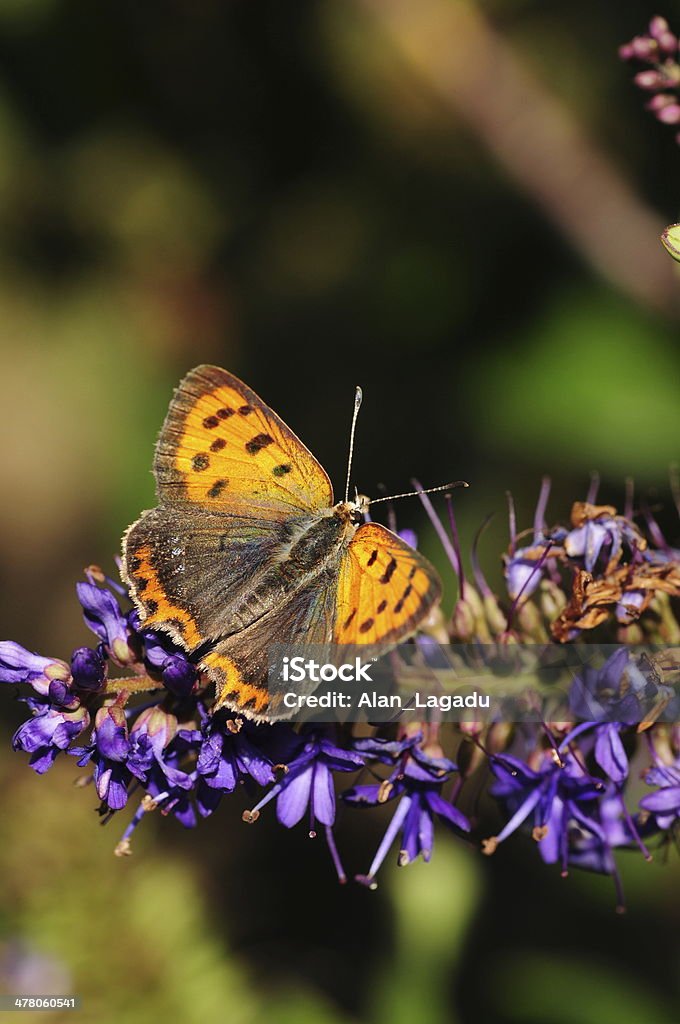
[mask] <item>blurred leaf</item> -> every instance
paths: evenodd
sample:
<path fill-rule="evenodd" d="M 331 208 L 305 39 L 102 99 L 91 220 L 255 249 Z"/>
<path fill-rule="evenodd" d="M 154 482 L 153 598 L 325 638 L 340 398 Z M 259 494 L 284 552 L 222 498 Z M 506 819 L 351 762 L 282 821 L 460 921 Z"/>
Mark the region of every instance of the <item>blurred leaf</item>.
<path fill-rule="evenodd" d="M 565 294 L 554 300 L 541 318 L 522 335 L 505 337 L 498 355 L 470 365 L 467 375 L 470 412 L 480 443 L 494 446 L 509 457 L 530 457 L 542 470 L 553 471 L 562 466 L 572 466 L 657 482 L 667 476 L 669 464 L 677 458 L 680 433 L 680 406 L 677 393 L 676 340 L 651 320 L 626 303 L 606 293 Z"/>
<path fill-rule="evenodd" d="M 478 866 L 472 854 L 443 830 L 438 829 L 432 861 L 428 863 L 419 860 L 403 868 L 393 868 L 389 880 L 395 918 L 395 948 L 393 956 L 385 965 L 376 979 L 371 1019 L 382 1024 L 455 1024 L 456 1017 L 452 1011 L 450 992 L 468 926 L 479 899 L 481 883 Z"/>
<path fill-rule="evenodd" d="M 556 960 L 529 951 L 514 957 L 493 971 L 489 979 L 497 994 L 496 1004 L 504 1019 L 520 1021 L 524 1024 L 632 1024 L 676 1024 L 677 1016 L 655 992 L 635 983 L 628 975 L 602 964 L 568 959 L 562 955 Z"/>

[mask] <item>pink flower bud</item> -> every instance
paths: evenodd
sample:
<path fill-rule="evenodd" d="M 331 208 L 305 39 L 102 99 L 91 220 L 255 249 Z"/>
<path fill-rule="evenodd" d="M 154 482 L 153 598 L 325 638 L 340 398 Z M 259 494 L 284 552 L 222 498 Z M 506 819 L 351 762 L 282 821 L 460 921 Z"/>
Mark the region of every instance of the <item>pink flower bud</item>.
<path fill-rule="evenodd" d="M 652 97 L 647 104 L 647 109 L 655 113 L 661 110 L 665 107 L 676 102 L 675 97 L 666 93 L 659 93 Z"/>
<path fill-rule="evenodd" d="M 678 38 L 671 32 L 666 32 L 661 35 L 658 38 L 659 47 L 662 52 L 669 55 L 675 54 L 678 48 Z"/>
<path fill-rule="evenodd" d="M 665 124 L 672 124 L 670 125 L 680 124 L 680 104 L 675 102 L 665 106 L 660 110 L 655 113 L 658 120 Z"/>
<path fill-rule="evenodd" d="M 650 20 L 649 27 L 649 34 L 653 37 L 658 40 L 661 36 L 669 31 L 669 25 L 667 20 L 660 16 L 655 16 Z"/>
<path fill-rule="evenodd" d="M 657 41 L 646 36 L 634 37 L 630 44 L 632 48 L 634 57 L 640 60 L 646 61 L 654 58 L 658 53 L 659 47 Z"/>
<path fill-rule="evenodd" d="M 668 83 L 664 74 L 656 70 L 646 70 L 637 73 L 634 77 L 634 81 L 637 86 L 643 89 L 652 91 L 662 89 L 667 87 Z"/>

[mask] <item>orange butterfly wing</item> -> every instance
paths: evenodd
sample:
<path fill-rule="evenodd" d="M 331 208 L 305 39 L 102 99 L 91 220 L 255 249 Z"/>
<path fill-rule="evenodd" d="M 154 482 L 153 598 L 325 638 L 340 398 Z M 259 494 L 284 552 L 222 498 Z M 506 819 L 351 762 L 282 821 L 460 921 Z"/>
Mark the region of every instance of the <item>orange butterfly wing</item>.
<path fill-rule="evenodd" d="M 278 521 L 302 511 L 316 510 L 333 505 L 332 486 L 325 471 L 301 441 L 257 395 L 237 378 L 219 367 L 203 365 L 191 371 L 181 382 L 172 401 L 157 444 L 154 467 L 160 503 L 197 506 L 219 512 L 246 513 Z"/>
<path fill-rule="evenodd" d="M 365 523 L 359 527 L 351 542 L 341 565 L 338 582 L 335 623 L 333 641 L 339 644 L 361 644 L 394 645 L 411 636 L 441 598 L 442 586 L 437 572 L 423 556 L 386 528 L 376 523 Z"/>

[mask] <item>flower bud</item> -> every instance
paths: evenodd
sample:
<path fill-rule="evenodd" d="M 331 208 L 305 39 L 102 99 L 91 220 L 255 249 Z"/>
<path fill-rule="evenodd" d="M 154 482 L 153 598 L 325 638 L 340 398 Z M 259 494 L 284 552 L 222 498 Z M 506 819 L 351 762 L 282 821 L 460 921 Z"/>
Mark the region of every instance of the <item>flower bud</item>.
<path fill-rule="evenodd" d="M 451 626 L 452 638 L 458 641 L 467 642 L 473 639 L 475 635 L 475 618 L 471 608 L 468 602 L 464 600 L 458 600 L 455 606 L 453 613 Z"/>
<path fill-rule="evenodd" d="M 48 695 L 52 683 L 56 681 L 68 684 L 71 678 L 70 668 L 63 661 L 33 654 L 14 641 L 2 641 L 0 645 L 0 682 L 13 683 L 29 683 L 37 693 L 43 696 Z"/>
<path fill-rule="evenodd" d="M 186 697 L 191 693 L 197 678 L 196 668 L 183 655 L 170 655 L 163 668 L 162 676 L 165 687 L 178 697 Z"/>
<path fill-rule="evenodd" d="M 646 61 L 652 59 L 657 55 L 659 48 L 657 41 L 647 36 L 638 36 L 633 39 L 630 44 L 634 57 L 639 60 Z"/>
<path fill-rule="evenodd" d="M 660 110 L 654 113 L 658 120 L 665 124 L 672 124 L 670 125 L 680 124 L 680 103 L 674 102 L 665 106 Z"/>
<path fill-rule="evenodd" d="M 678 45 L 678 41 L 676 36 L 671 31 L 667 20 L 660 16 L 654 16 L 649 23 L 649 34 L 658 44 L 661 51 L 669 55 L 673 54 L 677 51 Z"/>
<path fill-rule="evenodd" d="M 532 601 L 524 601 L 520 606 L 516 614 L 516 621 L 520 631 L 524 639 L 540 643 L 545 642 L 547 638 L 542 615 L 537 605 Z"/>
<path fill-rule="evenodd" d="M 658 93 L 652 97 L 647 104 L 647 109 L 654 113 L 656 113 L 671 104 L 675 102 L 675 98 L 671 95 L 667 93 Z"/>
<path fill-rule="evenodd" d="M 172 741 L 176 734 L 178 726 L 177 717 L 165 711 L 159 706 L 153 706 L 146 709 L 139 714 L 131 730 L 131 737 L 140 732 L 146 732 L 152 742 L 153 747 L 160 752 Z"/>
<path fill-rule="evenodd" d="M 493 724 L 490 728 L 487 735 L 486 749 L 489 753 L 494 754 L 503 753 L 507 748 L 513 735 L 513 724 L 506 722 L 499 722 Z"/>
<path fill-rule="evenodd" d="M 98 651 L 86 647 L 82 647 L 73 651 L 71 659 L 71 670 L 73 677 L 74 688 L 81 691 L 96 692 L 100 691 L 105 687 L 106 673 L 106 663 Z"/>
<path fill-rule="evenodd" d="M 647 90 L 653 91 L 665 88 L 668 83 L 664 74 L 657 70 L 646 70 L 638 72 L 635 76 L 633 80 L 638 87 Z"/>
<path fill-rule="evenodd" d="M 550 579 L 546 579 L 541 582 L 539 594 L 539 605 L 542 613 L 549 622 L 553 622 L 561 613 L 566 606 L 567 602 L 566 596 L 561 588 Z"/>
<path fill-rule="evenodd" d="M 498 636 L 503 634 L 507 628 L 507 616 L 501 609 L 495 595 L 491 594 L 486 594 L 483 599 L 483 604 L 486 620 L 493 635 Z"/>

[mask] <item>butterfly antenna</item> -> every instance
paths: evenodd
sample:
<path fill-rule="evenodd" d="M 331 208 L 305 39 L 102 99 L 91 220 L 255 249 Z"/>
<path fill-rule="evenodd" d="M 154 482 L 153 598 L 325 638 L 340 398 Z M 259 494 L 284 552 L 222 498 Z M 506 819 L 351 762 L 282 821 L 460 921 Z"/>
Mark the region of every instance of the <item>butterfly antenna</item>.
<path fill-rule="evenodd" d="M 466 482 L 461 480 L 426 489 L 420 489 L 391 496 L 386 496 L 370 500 L 370 505 L 385 501 L 389 501 L 409 497 L 445 491 L 460 487 L 466 488 L 470 485 Z"/>
<path fill-rule="evenodd" d="M 349 493 L 352 465 L 356 425 L 359 411 L 362 403 L 363 395 L 361 387 L 357 386 L 355 391 L 354 408 L 350 436 L 348 463 L 345 494 L 345 504 L 349 499 Z"/>

